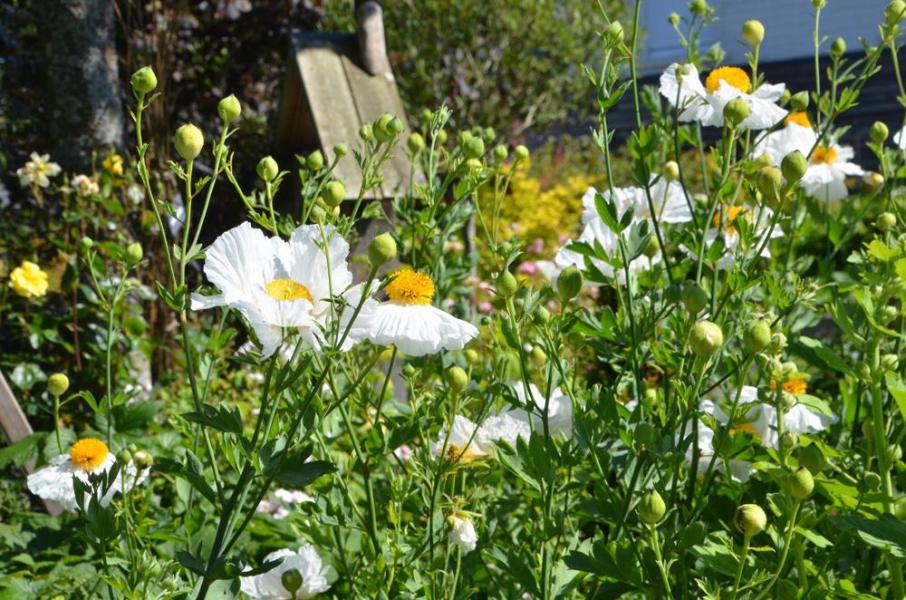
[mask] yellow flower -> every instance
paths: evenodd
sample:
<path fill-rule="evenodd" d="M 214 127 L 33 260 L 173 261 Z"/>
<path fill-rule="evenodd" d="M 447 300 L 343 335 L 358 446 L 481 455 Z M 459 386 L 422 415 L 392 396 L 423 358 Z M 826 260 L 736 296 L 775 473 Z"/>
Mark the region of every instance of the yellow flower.
<path fill-rule="evenodd" d="M 29 261 L 23 261 L 22 265 L 13 270 L 10 276 L 10 285 L 16 293 L 24 297 L 42 297 L 47 293 L 48 287 L 48 275 L 37 265 Z"/>
<path fill-rule="evenodd" d="M 90 438 L 86 438 L 75 443 L 70 449 L 70 458 L 73 465 L 85 471 L 91 472 L 96 470 L 103 465 L 109 453 L 109 449 L 102 441 Z"/>
<path fill-rule="evenodd" d="M 102 164 L 105 170 L 106 170 L 114 176 L 121 177 L 124 172 L 122 156 L 114 153 L 107 156 L 104 160 Z"/>

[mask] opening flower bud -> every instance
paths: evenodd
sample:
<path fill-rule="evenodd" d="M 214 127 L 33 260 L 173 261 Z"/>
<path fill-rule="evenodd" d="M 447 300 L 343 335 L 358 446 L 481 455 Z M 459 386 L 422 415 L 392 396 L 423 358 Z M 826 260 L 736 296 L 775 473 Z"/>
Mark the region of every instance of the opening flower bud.
<path fill-rule="evenodd" d="M 750 108 L 747 102 L 741 98 L 735 98 L 727 103 L 723 110 L 723 116 L 728 126 L 733 127 L 737 126 L 749 116 L 750 112 Z"/>
<path fill-rule="evenodd" d="M 708 358 L 714 354 L 724 344 L 724 339 L 721 327 L 711 321 L 699 321 L 693 325 L 690 335 L 690 345 L 694 353 L 698 356 L 704 358 Z"/>
<path fill-rule="evenodd" d="M 801 91 L 792 95 L 790 99 L 790 106 L 793 112 L 801 112 L 806 110 L 809 105 L 809 94 L 805 91 Z"/>
<path fill-rule="evenodd" d="M 498 275 L 496 282 L 496 290 L 499 295 L 505 298 L 508 298 L 514 295 L 518 289 L 518 283 L 514 275 L 508 271 L 506 269 Z"/>
<path fill-rule="evenodd" d="M 750 45 L 754 47 L 760 45 L 764 39 L 765 31 L 764 25 L 759 20 L 748 20 L 743 24 L 742 35 L 744 40 Z"/>
<path fill-rule="evenodd" d="M 333 207 L 338 206 L 346 197 L 346 188 L 342 182 L 333 180 L 326 184 L 324 191 L 324 196 L 327 203 Z"/>
<path fill-rule="evenodd" d="M 230 123 L 236 120 L 241 115 L 241 106 L 239 100 L 232 94 L 219 101 L 217 108 L 218 114 L 224 123 Z"/>
<path fill-rule="evenodd" d="M 300 589 L 303 583 L 303 578 L 298 569 L 288 569 L 281 574 L 281 583 L 285 590 L 291 593 L 291 597 L 295 597 L 296 592 Z"/>
<path fill-rule="evenodd" d="M 671 160 L 666 162 L 664 166 L 663 173 L 664 178 L 670 181 L 675 181 L 679 179 L 680 173 L 679 166 L 676 161 Z"/>
<path fill-rule="evenodd" d="M 273 181 L 279 173 L 279 167 L 274 158 L 270 156 L 266 156 L 260 160 L 256 168 L 256 172 L 261 179 L 267 182 Z"/>
<path fill-rule="evenodd" d="M 56 373 L 51 375 L 50 375 L 47 381 L 47 388 L 50 394 L 55 397 L 60 397 L 69 389 L 70 383 L 68 377 L 63 373 Z"/>
<path fill-rule="evenodd" d="M 138 94 L 146 94 L 151 92 L 157 87 L 158 81 L 153 69 L 148 65 L 137 70 L 131 75 L 130 82 L 133 90 Z"/>
<path fill-rule="evenodd" d="M 126 257 L 129 264 L 134 265 L 138 263 L 142 260 L 143 256 L 143 250 L 141 245 L 137 242 L 133 242 L 128 245 L 126 249 Z"/>
<path fill-rule="evenodd" d="M 651 490 L 641 499 L 636 508 L 640 520 L 649 525 L 656 525 L 663 517 L 666 512 L 666 505 L 659 493 L 655 490 Z"/>
<path fill-rule="evenodd" d="M 814 487 L 814 480 L 810 471 L 806 467 L 802 466 L 788 477 L 788 487 L 790 495 L 794 498 L 801 501 L 806 499 L 812 494 Z"/>
<path fill-rule="evenodd" d="M 873 193 L 881 189 L 885 182 L 884 176 L 876 172 L 870 172 L 863 177 L 862 182 L 868 192 Z"/>
<path fill-rule="evenodd" d="M 568 301 L 578 295 L 584 284 L 584 279 L 580 270 L 574 266 L 570 266 L 563 270 L 557 280 L 557 289 L 561 299 L 564 302 Z"/>
<path fill-rule="evenodd" d="M 455 392 L 459 393 L 463 391 L 468 387 L 469 381 L 469 377 L 466 371 L 462 368 L 458 366 L 451 366 L 446 370 L 445 379 L 449 387 Z"/>
<path fill-rule="evenodd" d="M 176 150 L 180 157 L 187 161 L 192 161 L 200 154 L 204 144 L 204 137 L 202 132 L 199 128 L 192 124 L 184 124 L 177 129 L 174 138 L 174 145 Z"/>
<path fill-rule="evenodd" d="M 368 247 L 368 257 L 371 264 L 375 268 L 395 259 L 397 255 L 397 245 L 395 240 L 389 232 L 385 232 L 373 238 Z"/>
<path fill-rule="evenodd" d="M 875 121 L 869 131 L 869 137 L 871 141 L 877 144 L 881 144 L 885 142 L 889 135 L 889 130 L 885 123 L 879 121 Z"/>
<path fill-rule="evenodd" d="M 790 185 L 799 181 L 805 174 L 808 168 L 808 162 L 805 156 L 798 150 L 794 150 L 782 158 L 781 167 L 781 171 L 783 176 Z"/>
<path fill-rule="evenodd" d="M 408 137 L 407 143 L 407 147 L 411 155 L 415 155 L 422 151 L 425 147 L 425 141 L 423 137 L 420 133 L 414 132 Z"/>
<path fill-rule="evenodd" d="M 734 519 L 734 523 L 737 528 L 744 536 L 749 537 L 756 535 L 765 529 L 767 522 L 767 517 L 763 509 L 759 506 L 755 504 L 743 504 L 738 507 Z"/>
<path fill-rule="evenodd" d="M 760 319 L 749 324 L 744 333 L 743 340 L 743 345 L 747 352 L 751 354 L 757 354 L 766 348 L 771 343 L 772 335 L 770 324 L 765 320 Z"/>
<path fill-rule="evenodd" d="M 691 315 L 695 315 L 701 311 L 707 304 L 709 299 L 708 293 L 696 283 L 692 282 L 684 286 L 682 292 L 682 301 L 685 308 Z"/>

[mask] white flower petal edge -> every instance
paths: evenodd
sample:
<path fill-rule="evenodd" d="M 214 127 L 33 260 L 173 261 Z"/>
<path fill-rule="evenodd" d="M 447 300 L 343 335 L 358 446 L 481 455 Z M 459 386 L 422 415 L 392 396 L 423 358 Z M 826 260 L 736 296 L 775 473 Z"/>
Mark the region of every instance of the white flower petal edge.
<path fill-rule="evenodd" d="M 287 549 L 278 550 L 267 555 L 264 559 L 265 563 L 282 559 L 281 563 L 272 569 L 260 575 L 244 577 L 240 578 L 240 590 L 254 600 L 273 600 L 290 599 L 294 597 L 284 588 L 281 578 L 284 572 L 294 569 L 298 571 L 302 577 L 302 584 L 295 596 L 296 599 L 306 599 L 328 590 L 330 586 L 327 582 L 328 571 L 315 549 L 309 543 L 303 543 L 297 552 Z"/>
<path fill-rule="evenodd" d="M 357 336 L 364 337 L 381 346 L 393 344 L 402 352 L 411 356 L 422 356 L 436 353 L 442 350 L 459 350 L 478 335 L 478 328 L 431 305 L 405 305 L 389 301 L 374 305 L 367 315 L 360 315 L 361 324 L 356 324 Z"/>
<path fill-rule="evenodd" d="M 546 402 L 543 394 L 535 384 L 529 383 L 529 389 L 535 407 L 532 411 L 531 417 L 535 430 L 541 432 L 543 428 L 542 414 L 547 403 L 548 411 L 548 425 L 549 433 L 553 435 L 564 433 L 569 433 L 572 429 L 572 422 L 573 408 L 569 397 L 562 393 L 559 387 L 552 389 L 550 399 Z M 521 405 L 528 406 L 528 402 L 523 384 L 515 381 L 511 385 Z M 522 409 L 517 409 L 506 413 L 520 420 L 528 422 L 529 413 Z"/>
<path fill-rule="evenodd" d="M 45 500 L 54 501 L 70 513 L 78 510 L 73 481 L 75 476 L 88 485 L 90 473 L 74 466 L 68 454 L 54 457 L 47 466 L 36 471 L 27 477 L 27 486 L 29 491 Z M 130 491 L 146 479 L 148 471 L 139 472 L 134 465 L 130 462 L 111 485 L 100 501 L 103 506 L 107 506 L 114 496 L 123 490 Z M 111 452 L 98 469 L 92 472 L 96 474 L 108 472 L 117 461 Z"/>
<path fill-rule="evenodd" d="M 451 539 L 461 550 L 463 554 L 467 554 L 475 549 L 477 545 L 478 538 L 472 520 L 461 518 L 457 516 L 450 516 L 449 520 L 451 527 Z"/>
<path fill-rule="evenodd" d="M 789 123 L 784 128 L 768 134 L 758 141 L 751 157 L 756 158 L 766 153 L 771 159 L 774 166 L 779 166 L 786 155 L 797 150 L 807 157 L 817 141 L 817 136 L 811 128 L 802 126 L 796 123 Z"/>
<path fill-rule="evenodd" d="M 898 132 L 894 134 L 893 139 L 894 145 L 902 150 L 906 150 L 906 125 L 898 131 Z"/>
<path fill-rule="evenodd" d="M 865 174 L 864 170 L 854 163 L 850 162 L 854 155 L 853 149 L 848 146 L 831 145 L 831 149 L 836 153 L 836 159 L 831 163 L 810 164 L 800 183 L 807 194 L 825 202 L 834 202 L 848 197 L 848 190 L 845 184 L 846 176 L 860 176 Z"/>
<path fill-rule="evenodd" d="M 431 448 L 432 456 L 437 457 L 444 453 L 449 456 L 451 449 L 455 447 L 454 456 L 464 455 L 474 458 L 487 456 L 488 452 L 477 443 L 477 436 L 479 427 L 469 419 L 461 415 L 455 415 L 448 437 L 446 429 L 440 431 L 437 442 Z"/>

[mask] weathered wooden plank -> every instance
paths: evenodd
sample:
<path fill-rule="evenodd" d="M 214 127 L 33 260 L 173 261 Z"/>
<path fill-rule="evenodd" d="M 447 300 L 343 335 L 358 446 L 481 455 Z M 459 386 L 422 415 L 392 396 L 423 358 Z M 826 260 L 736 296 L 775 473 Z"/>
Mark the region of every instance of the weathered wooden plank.
<path fill-rule="evenodd" d="M 2 372 L 0 372 L 0 427 L 10 443 L 14 443 L 32 434 L 33 431 L 27 419 Z M 53 516 L 60 514 L 63 510 L 55 503 L 42 500 L 47 512 Z M 31 473 L 34 469 L 34 461 L 29 461 L 25 466 L 26 472 Z"/>

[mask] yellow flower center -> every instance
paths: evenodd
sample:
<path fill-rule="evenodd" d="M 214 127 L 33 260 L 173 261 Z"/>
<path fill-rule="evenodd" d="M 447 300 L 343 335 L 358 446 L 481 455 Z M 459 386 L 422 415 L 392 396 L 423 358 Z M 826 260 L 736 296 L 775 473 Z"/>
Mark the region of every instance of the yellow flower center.
<path fill-rule="evenodd" d="M 811 128 L 811 124 L 808 117 L 807 113 L 803 112 L 791 112 L 785 119 L 784 124 L 787 125 L 794 123 L 800 126 L 807 128 Z"/>
<path fill-rule="evenodd" d="M 468 463 L 482 458 L 482 455 L 475 452 L 469 447 L 463 447 L 452 444 L 447 449 L 447 456 L 451 462 Z"/>
<path fill-rule="evenodd" d="M 743 431 L 751 433 L 755 438 L 761 439 L 761 434 L 754 425 L 753 423 L 749 422 L 743 422 L 745 423 L 740 423 L 731 427 L 729 431 L 734 434 Z"/>
<path fill-rule="evenodd" d="M 70 457 L 72 464 L 81 469 L 89 472 L 97 470 L 103 464 L 109 453 L 108 447 L 100 440 L 88 438 L 79 441 L 70 447 Z"/>
<path fill-rule="evenodd" d="M 724 230 L 729 233 L 736 233 L 737 229 L 732 225 L 738 216 L 747 212 L 746 207 L 736 206 L 730 206 L 725 209 L 723 213 L 723 222 Z M 721 215 L 719 212 L 714 214 L 713 221 L 714 227 L 719 227 L 721 223 Z"/>
<path fill-rule="evenodd" d="M 737 67 L 718 67 L 710 72 L 706 79 L 705 85 L 707 90 L 713 93 L 719 90 L 721 80 L 744 93 L 748 93 L 751 86 L 751 81 L 747 73 L 743 70 Z"/>
<path fill-rule="evenodd" d="M 404 304 L 428 305 L 432 301 L 435 291 L 434 283 L 426 274 L 409 269 L 402 269 L 394 274 L 392 279 L 385 288 L 387 296 L 393 301 Z"/>
<path fill-rule="evenodd" d="M 817 164 L 833 164 L 837 158 L 837 151 L 835 148 L 822 146 L 817 146 L 814 150 L 811 157 L 811 162 Z"/>
<path fill-rule="evenodd" d="M 273 298 L 280 301 L 286 301 L 307 300 L 312 303 L 314 303 L 313 297 L 307 287 L 289 278 L 279 278 L 273 280 L 266 284 L 265 289 L 266 293 Z"/>
<path fill-rule="evenodd" d="M 791 379 L 783 383 L 782 389 L 787 392 L 794 395 L 804 394 L 807 393 L 807 382 L 803 379 Z M 772 391 L 776 391 L 776 381 L 771 379 L 770 388 Z"/>

